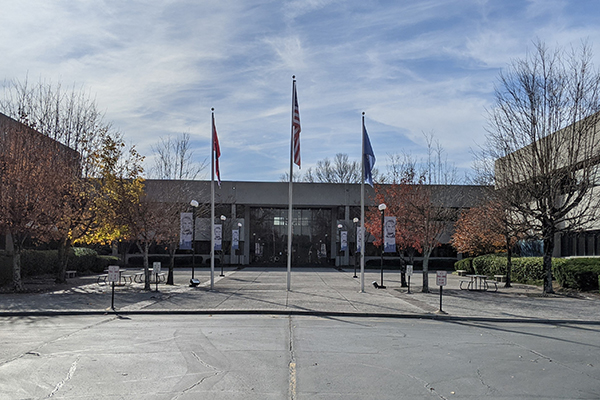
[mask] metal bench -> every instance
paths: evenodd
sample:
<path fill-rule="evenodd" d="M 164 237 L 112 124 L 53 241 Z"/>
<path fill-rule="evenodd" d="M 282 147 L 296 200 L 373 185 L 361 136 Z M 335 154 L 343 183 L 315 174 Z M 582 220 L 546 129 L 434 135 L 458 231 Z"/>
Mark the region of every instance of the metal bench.
<path fill-rule="evenodd" d="M 65 271 L 65 276 L 67 279 L 76 277 L 77 271 L 73 270 L 67 270 L 69 271 Z"/>

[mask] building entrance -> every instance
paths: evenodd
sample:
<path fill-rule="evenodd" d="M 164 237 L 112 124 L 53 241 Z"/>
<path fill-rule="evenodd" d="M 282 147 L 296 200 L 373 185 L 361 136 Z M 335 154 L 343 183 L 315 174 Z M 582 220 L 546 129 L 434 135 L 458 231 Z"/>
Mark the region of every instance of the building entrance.
<path fill-rule="evenodd" d="M 281 208 L 250 208 L 250 231 L 251 241 L 250 246 L 251 264 L 260 265 L 272 265 L 282 266 L 287 264 L 288 210 Z M 332 213 L 330 209 L 294 209 L 293 214 L 293 220 L 292 263 L 297 266 L 305 266 L 327 264 L 331 253 L 329 247 L 329 233 L 331 229 L 331 217 Z"/>

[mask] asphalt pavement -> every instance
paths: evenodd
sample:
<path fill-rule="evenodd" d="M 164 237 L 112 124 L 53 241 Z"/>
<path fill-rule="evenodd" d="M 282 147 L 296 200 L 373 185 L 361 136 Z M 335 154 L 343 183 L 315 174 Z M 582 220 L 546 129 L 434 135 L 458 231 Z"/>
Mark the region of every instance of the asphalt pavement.
<path fill-rule="evenodd" d="M 292 269 L 290 287 L 287 291 L 287 272 L 285 268 L 225 268 L 222 277 L 220 268 L 215 269 L 213 290 L 210 286 L 210 271 L 205 268 L 195 270 L 194 275 L 201 283 L 195 287 L 190 287 L 191 269 L 176 269 L 174 285 L 152 284 L 150 292 L 140 283 L 130 283 L 115 287 L 114 300 L 111 286 L 97 283 L 97 276 L 77 277 L 79 284 L 70 289 L 46 293 L 0 294 L 0 317 L 45 315 L 120 314 L 262 314 L 360 316 L 383 317 L 509 321 L 514 322 L 570 322 L 600 324 L 600 297 L 593 294 L 571 296 L 563 294 L 542 296 L 541 288 L 529 285 L 513 284 L 512 289 L 499 282 L 497 292 L 492 284 L 487 291 L 464 290 L 460 288 L 461 281 L 467 278 L 449 274 L 440 299 L 440 288 L 436 286 L 435 270 L 429 274 L 430 293 L 422 292 L 422 271 L 416 271 L 411 277 L 411 288 L 401 287 L 399 271 L 384 270 L 384 289 L 376 288 L 373 283 L 381 284 L 380 270 L 365 270 L 363 293 L 360 274 L 354 279 L 354 269 L 314 268 Z"/>

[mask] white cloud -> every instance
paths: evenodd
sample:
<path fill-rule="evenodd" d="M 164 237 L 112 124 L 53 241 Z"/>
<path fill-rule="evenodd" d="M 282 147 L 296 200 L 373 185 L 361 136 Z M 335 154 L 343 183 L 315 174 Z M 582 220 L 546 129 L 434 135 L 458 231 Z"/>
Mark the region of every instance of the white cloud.
<path fill-rule="evenodd" d="M 303 133 L 302 145 L 305 167 L 343 151 L 357 158 L 360 144 L 360 112 L 366 110 L 374 146 L 389 154 L 408 148 L 417 153 L 423 145 L 422 132 L 433 131 L 448 151 L 449 158 L 466 169 L 469 147 L 482 140 L 486 106 L 492 101 L 493 85 L 499 71 L 515 57 L 522 57 L 536 36 L 550 44 L 576 43 L 587 36 L 592 43 L 600 41 L 600 32 L 592 18 L 598 7 L 587 2 L 588 11 L 572 1 L 492 1 L 475 0 L 392 2 L 373 0 L 223 1 L 210 3 L 178 0 L 160 3 L 141 1 L 117 2 L 70 2 L 27 0 L 3 4 L 0 26 L 2 32 L 0 78 L 36 80 L 40 77 L 70 85 L 74 82 L 95 94 L 100 107 L 121 131 L 146 154 L 159 137 L 188 131 L 197 147 L 196 155 L 202 160 L 209 154 L 210 108 L 215 107 L 223 154 L 222 168 L 225 179 L 277 180 L 288 164 L 291 91 L 291 75 L 297 75 Z"/>

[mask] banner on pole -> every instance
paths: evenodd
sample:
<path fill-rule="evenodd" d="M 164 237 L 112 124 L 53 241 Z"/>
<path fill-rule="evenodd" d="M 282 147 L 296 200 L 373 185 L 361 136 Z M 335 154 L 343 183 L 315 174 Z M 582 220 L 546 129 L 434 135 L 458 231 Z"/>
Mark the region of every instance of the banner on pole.
<path fill-rule="evenodd" d="M 234 250 L 238 250 L 239 248 L 239 233 L 240 233 L 239 229 L 235 229 L 233 230 L 232 231 L 232 249 Z"/>
<path fill-rule="evenodd" d="M 193 213 L 186 213 L 180 213 L 180 239 L 179 248 L 183 250 L 192 250 L 193 232 L 194 223 L 193 218 Z"/>
<path fill-rule="evenodd" d="M 364 228 L 363 228 L 359 226 L 357 227 L 356 238 L 357 238 L 356 243 L 356 250 L 357 252 L 361 252 L 362 251 L 361 246 L 363 236 Z"/>
<path fill-rule="evenodd" d="M 347 238 L 347 231 L 342 231 L 341 230 L 340 235 L 341 251 L 346 251 L 348 247 Z"/>
<path fill-rule="evenodd" d="M 395 239 L 396 231 L 396 217 L 392 216 L 386 216 L 384 219 L 384 252 L 391 253 L 396 252 L 396 243 Z"/>
<path fill-rule="evenodd" d="M 221 250 L 222 248 L 222 225 L 218 224 L 219 225 L 215 224 L 214 227 L 214 250 Z"/>

